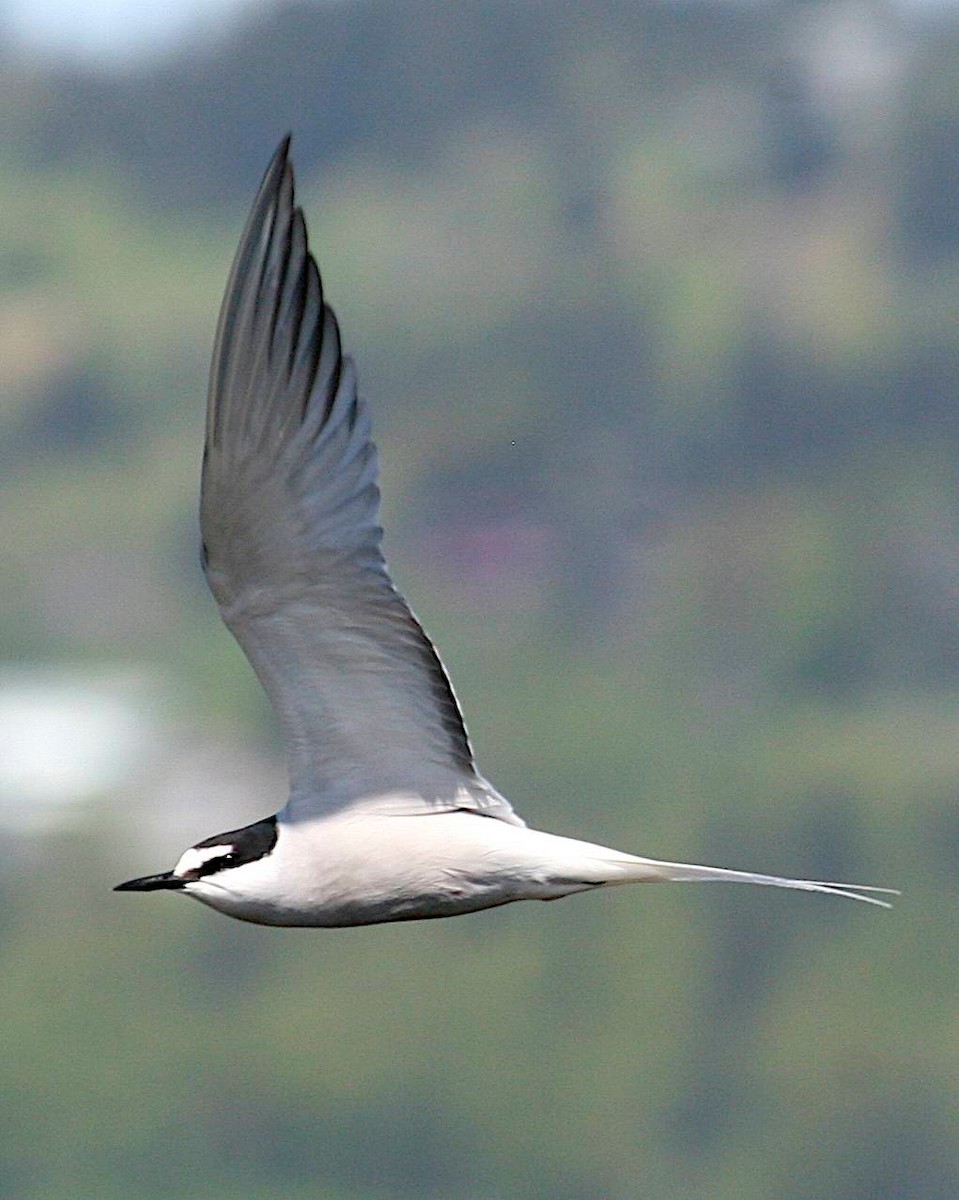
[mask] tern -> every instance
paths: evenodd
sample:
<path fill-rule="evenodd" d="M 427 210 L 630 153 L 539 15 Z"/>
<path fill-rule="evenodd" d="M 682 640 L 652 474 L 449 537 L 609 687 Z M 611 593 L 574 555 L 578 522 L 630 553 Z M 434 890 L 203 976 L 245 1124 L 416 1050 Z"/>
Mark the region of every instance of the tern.
<path fill-rule="evenodd" d="M 359 395 L 352 360 L 343 354 L 336 318 L 327 304 L 295 191 L 287 136 L 270 161 L 239 244 L 222 303 L 211 366 L 201 484 L 201 564 L 224 621 L 249 659 L 276 711 L 289 761 L 290 796 L 280 812 L 250 825 L 206 839 L 186 850 L 172 870 L 121 883 L 115 891 L 174 891 L 243 921 L 276 926 L 336 927 L 453 916 L 531 898 L 544 901 L 618 884 L 666 881 L 732 881 L 835 894 L 889 906 L 874 894 L 890 889 L 795 879 L 650 859 L 530 828 L 478 770 L 457 700 L 438 653 L 391 579 L 381 548 L 377 455 L 367 406 Z"/>

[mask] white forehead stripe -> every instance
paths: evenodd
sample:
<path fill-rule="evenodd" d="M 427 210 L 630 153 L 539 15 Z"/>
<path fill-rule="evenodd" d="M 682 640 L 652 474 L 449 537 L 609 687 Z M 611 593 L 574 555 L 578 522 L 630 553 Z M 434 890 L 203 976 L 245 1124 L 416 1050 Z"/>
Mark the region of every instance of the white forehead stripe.
<path fill-rule="evenodd" d="M 229 853 L 234 847 L 230 844 L 194 847 L 185 851 L 175 866 L 173 874 L 178 877 L 201 869 L 209 861 Z"/>

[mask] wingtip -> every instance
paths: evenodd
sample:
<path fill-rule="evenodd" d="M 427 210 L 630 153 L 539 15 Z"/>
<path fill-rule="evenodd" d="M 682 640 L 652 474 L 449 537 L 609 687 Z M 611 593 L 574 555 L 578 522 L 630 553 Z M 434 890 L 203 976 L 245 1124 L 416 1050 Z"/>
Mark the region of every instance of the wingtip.
<path fill-rule="evenodd" d="M 292 132 L 288 131 L 280 141 L 272 156 L 264 175 L 260 190 L 261 194 L 270 191 L 276 190 L 285 172 L 292 169 L 289 154 L 292 136 Z"/>

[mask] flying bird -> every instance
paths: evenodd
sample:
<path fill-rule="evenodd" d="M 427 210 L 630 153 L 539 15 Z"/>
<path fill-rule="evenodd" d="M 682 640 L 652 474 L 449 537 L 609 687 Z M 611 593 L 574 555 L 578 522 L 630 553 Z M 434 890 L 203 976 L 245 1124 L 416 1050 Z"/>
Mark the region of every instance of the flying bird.
<path fill-rule="evenodd" d="M 733 881 L 836 894 L 883 905 L 878 888 L 803 880 L 655 860 L 529 828 L 478 770 L 456 698 L 438 653 L 392 581 L 381 548 L 377 457 L 367 407 L 358 392 L 353 362 L 343 354 L 336 318 L 326 302 L 295 192 L 286 137 L 268 167 L 240 241 L 225 292 L 212 356 L 201 486 L 202 566 L 224 620 L 252 664 L 276 711 L 289 760 L 290 796 L 280 812 L 243 828 L 213 836 L 186 850 L 171 870 L 121 883 L 115 891 L 174 891 L 238 919 L 266 925 L 332 927 L 451 916 L 523 900 L 548 900 L 617 884 L 664 881 Z"/>

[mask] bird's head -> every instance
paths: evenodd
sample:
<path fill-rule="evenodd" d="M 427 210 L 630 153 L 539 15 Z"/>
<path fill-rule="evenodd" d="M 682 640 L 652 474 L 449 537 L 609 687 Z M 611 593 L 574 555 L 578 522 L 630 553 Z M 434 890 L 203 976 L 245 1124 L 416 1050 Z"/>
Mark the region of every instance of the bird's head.
<path fill-rule="evenodd" d="M 261 859 L 273 849 L 277 838 L 275 817 L 270 817 L 252 825 L 211 837 L 186 850 L 172 870 L 129 880 L 116 886 L 114 891 L 139 891 L 172 890 L 197 895 L 202 891 L 197 885 L 218 875 Z"/>

